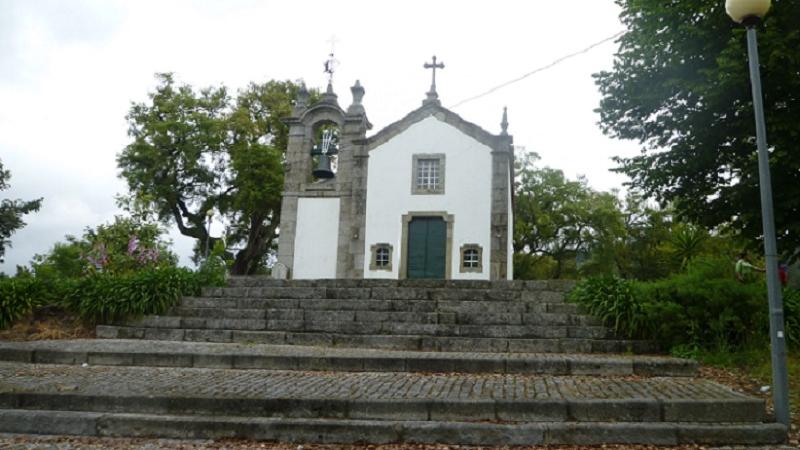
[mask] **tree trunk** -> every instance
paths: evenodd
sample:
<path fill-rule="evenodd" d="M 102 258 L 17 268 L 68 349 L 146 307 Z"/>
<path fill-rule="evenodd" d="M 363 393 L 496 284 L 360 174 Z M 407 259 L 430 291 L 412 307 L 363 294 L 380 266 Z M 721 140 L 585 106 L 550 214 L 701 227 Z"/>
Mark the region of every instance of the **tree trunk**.
<path fill-rule="evenodd" d="M 251 275 L 255 273 L 258 268 L 261 259 L 269 249 L 269 245 L 273 241 L 276 228 L 275 224 L 264 225 L 262 219 L 255 219 L 251 221 L 250 231 L 248 234 L 248 240 L 245 248 L 238 252 L 231 268 L 231 275 Z"/>

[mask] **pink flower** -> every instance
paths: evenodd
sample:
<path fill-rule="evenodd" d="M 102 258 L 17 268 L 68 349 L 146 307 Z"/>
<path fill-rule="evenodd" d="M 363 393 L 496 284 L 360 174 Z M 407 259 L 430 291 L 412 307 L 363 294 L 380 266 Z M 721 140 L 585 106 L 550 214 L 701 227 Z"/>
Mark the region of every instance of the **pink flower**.
<path fill-rule="evenodd" d="M 139 239 L 134 235 L 130 239 L 128 243 L 127 250 L 127 254 L 132 257 L 138 248 L 139 243 Z"/>

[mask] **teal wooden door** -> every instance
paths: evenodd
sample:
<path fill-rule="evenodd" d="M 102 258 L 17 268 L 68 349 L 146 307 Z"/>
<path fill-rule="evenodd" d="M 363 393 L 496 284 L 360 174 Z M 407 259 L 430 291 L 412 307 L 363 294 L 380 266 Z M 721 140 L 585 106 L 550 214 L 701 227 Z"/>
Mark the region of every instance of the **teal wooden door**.
<path fill-rule="evenodd" d="M 446 263 L 446 224 L 442 218 L 432 217 L 416 217 L 410 222 L 408 230 L 407 267 L 407 278 L 412 279 L 444 279 Z"/>

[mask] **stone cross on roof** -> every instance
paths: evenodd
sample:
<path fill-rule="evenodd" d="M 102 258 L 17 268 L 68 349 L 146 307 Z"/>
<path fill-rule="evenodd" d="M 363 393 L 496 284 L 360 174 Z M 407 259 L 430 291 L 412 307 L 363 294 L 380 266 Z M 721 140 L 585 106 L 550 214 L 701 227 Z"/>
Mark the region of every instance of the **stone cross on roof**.
<path fill-rule="evenodd" d="M 425 69 L 432 69 L 432 82 L 430 90 L 427 94 L 427 101 L 435 101 L 438 99 L 438 95 L 436 91 L 436 69 L 444 69 L 445 65 L 441 62 L 437 64 L 437 59 L 435 55 L 432 58 L 432 63 L 425 63 L 424 66 Z"/>

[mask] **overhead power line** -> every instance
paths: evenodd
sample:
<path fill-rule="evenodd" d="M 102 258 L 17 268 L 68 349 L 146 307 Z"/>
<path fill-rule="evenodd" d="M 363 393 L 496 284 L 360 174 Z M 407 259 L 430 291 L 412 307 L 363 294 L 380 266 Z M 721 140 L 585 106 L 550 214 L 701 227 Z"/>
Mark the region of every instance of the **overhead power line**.
<path fill-rule="evenodd" d="M 624 34 L 626 31 L 621 31 L 600 41 L 596 42 L 581 50 L 561 57 L 546 65 L 538 68 L 521 76 L 494 87 L 484 92 L 461 101 L 449 107 L 451 108 L 455 108 L 467 103 L 491 94 L 505 87 L 523 80 L 533 75 L 551 68 L 567 60 L 586 53 L 599 46 L 607 42 L 614 40 Z"/>

